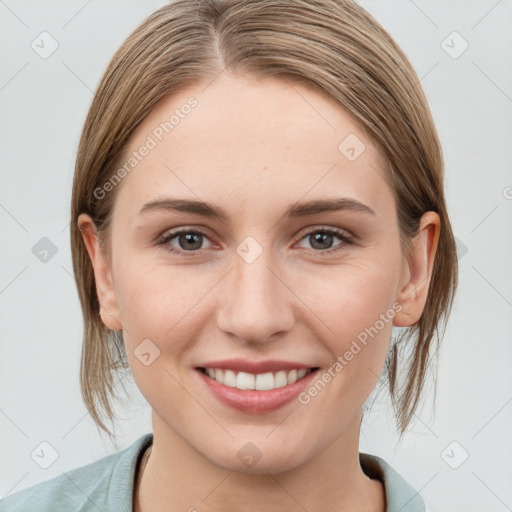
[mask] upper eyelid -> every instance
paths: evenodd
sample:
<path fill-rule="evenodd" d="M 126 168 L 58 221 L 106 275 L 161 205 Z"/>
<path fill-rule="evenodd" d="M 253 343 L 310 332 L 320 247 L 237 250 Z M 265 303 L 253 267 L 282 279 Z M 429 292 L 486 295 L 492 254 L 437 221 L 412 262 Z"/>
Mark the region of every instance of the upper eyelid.
<path fill-rule="evenodd" d="M 202 234 L 208 235 L 209 230 L 203 226 L 197 227 L 186 227 L 182 227 L 172 228 L 164 231 L 158 238 L 162 238 L 170 236 L 174 236 L 181 233 L 186 232 L 198 232 Z M 353 236 L 347 229 L 324 225 L 312 225 L 302 229 L 306 230 L 306 234 L 312 232 L 325 230 L 326 231 L 330 231 L 341 232 L 347 234 L 347 236 Z"/>

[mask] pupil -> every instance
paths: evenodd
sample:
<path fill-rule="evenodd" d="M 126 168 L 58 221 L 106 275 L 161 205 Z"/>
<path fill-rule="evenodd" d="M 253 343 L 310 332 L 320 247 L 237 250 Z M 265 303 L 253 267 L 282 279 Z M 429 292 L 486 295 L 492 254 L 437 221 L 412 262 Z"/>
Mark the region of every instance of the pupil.
<path fill-rule="evenodd" d="M 332 235 L 331 235 L 327 233 L 317 233 L 313 235 L 312 234 L 313 240 L 312 244 L 311 242 L 312 247 L 322 249 L 328 248 L 330 247 L 321 246 L 322 242 L 325 243 L 327 237 L 327 241 L 331 241 Z M 317 246 L 318 243 L 320 243 L 320 246 Z"/>
<path fill-rule="evenodd" d="M 181 236 L 185 238 L 186 242 L 186 244 L 185 245 L 190 243 L 194 244 L 194 238 L 196 246 L 192 247 L 189 246 L 184 248 L 192 249 L 193 250 L 199 248 L 201 244 L 198 240 L 201 235 L 197 234 L 187 234 Z"/>

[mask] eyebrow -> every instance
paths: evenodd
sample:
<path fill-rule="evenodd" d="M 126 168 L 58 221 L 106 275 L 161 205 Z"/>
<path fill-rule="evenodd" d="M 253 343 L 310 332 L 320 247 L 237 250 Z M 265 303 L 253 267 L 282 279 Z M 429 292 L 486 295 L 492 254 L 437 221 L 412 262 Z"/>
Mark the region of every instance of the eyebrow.
<path fill-rule="evenodd" d="M 145 203 L 138 214 L 142 215 L 155 211 L 177 211 L 201 215 L 210 218 L 217 218 L 226 222 L 229 216 L 225 210 L 219 207 L 207 202 L 196 200 L 191 200 L 167 198 L 162 199 L 155 200 Z M 353 211 L 376 215 L 373 209 L 366 205 L 354 199 L 342 197 L 333 199 L 317 200 L 296 203 L 288 207 L 284 215 L 290 218 L 294 218 L 327 212 L 342 211 Z"/>

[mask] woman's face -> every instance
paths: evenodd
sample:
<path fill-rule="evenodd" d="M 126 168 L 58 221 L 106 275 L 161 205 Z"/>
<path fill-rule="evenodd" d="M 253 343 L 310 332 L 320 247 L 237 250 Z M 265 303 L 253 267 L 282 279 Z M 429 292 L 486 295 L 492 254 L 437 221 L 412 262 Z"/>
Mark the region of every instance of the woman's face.
<path fill-rule="evenodd" d="M 258 80 L 222 75 L 211 83 L 193 87 L 161 100 L 128 141 L 126 176 L 117 186 L 111 236 L 112 258 L 110 262 L 96 252 L 95 273 L 103 320 L 111 329 L 123 329 L 127 355 L 135 381 L 152 408 L 154 436 L 178 436 L 203 457 L 223 468 L 239 471 L 284 471 L 320 454 L 336 440 L 343 439 L 357 445 L 361 407 L 378 380 L 388 349 L 392 325 L 405 325 L 408 317 L 414 322 L 422 308 L 407 300 L 423 258 L 406 259 L 401 250 L 394 197 L 384 177 L 384 162 L 371 141 L 337 103 L 310 88 L 274 79 Z M 318 369 L 295 381 L 293 369 Z M 239 390 L 236 386 L 277 387 L 273 390 Z M 216 382 L 198 368 L 207 368 L 220 379 Z M 243 366 L 243 362 L 264 362 L 260 367 Z M 338 204 L 338 208 L 324 208 L 327 201 Z"/>

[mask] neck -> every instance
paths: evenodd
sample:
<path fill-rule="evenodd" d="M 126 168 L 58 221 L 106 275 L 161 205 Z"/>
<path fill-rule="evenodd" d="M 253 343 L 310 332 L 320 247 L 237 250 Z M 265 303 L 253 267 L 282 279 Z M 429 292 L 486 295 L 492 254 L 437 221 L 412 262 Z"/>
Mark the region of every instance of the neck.
<path fill-rule="evenodd" d="M 270 512 L 299 511 L 318 512 L 326 510 L 380 512 L 385 512 L 385 494 L 381 483 L 366 476 L 360 465 L 358 449 L 360 414 L 356 415 L 343 433 L 313 458 L 290 470 L 278 473 L 240 473 L 221 468 L 202 456 L 171 429 L 153 411 L 153 441 L 150 458 L 148 449 L 141 462 L 134 493 L 134 512 L 169 512 L 185 510 L 207 512 L 233 511 L 240 512 L 252 512 L 266 510 Z"/>

